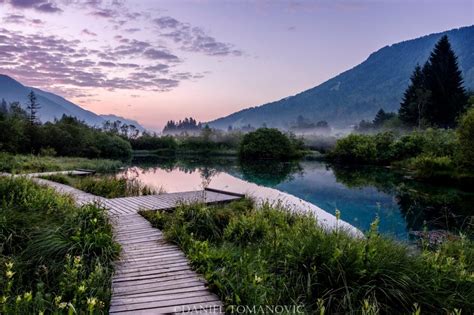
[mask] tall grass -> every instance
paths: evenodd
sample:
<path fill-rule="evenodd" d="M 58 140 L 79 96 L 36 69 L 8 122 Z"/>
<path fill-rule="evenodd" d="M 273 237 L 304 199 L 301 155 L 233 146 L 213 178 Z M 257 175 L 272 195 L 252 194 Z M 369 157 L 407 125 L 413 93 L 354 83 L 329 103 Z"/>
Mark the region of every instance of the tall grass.
<path fill-rule="evenodd" d="M 77 313 L 102 313 L 107 311 L 111 293 L 110 288 L 113 263 L 119 252 L 119 246 L 113 240 L 111 226 L 103 209 L 95 205 L 88 205 L 78 208 L 69 197 L 59 195 L 49 188 L 41 187 L 27 179 L 1 177 L 0 182 L 0 293 L 0 314 Z"/>
<path fill-rule="evenodd" d="M 203 274 L 210 284 L 210 288 L 218 294 L 228 307 L 235 305 L 303 305 L 306 312 L 336 314 L 357 313 L 372 314 L 379 313 L 396 314 L 400 313 L 409 314 L 416 310 L 435 314 L 448 313 L 462 308 L 463 312 L 470 313 L 474 312 L 474 245 L 465 239 L 445 244 L 434 251 L 426 249 L 418 252 L 394 241 L 380 236 L 377 230 L 378 222 L 374 222 L 365 239 L 358 239 L 341 230 L 327 231 L 318 227 L 316 219 L 310 215 L 293 213 L 266 205 L 258 211 L 248 199 L 238 202 L 223 206 L 183 205 L 171 213 L 155 212 L 143 212 L 144 216 L 156 226 L 164 230 L 166 237 L 177 244 L 183 249 L 197 271 Z"/>
<path fill-rule="evenodd" d="M 14 155 L 2 152 L 0 155 L 0 172 L 19 173 L 41 172 L 52 171 L 71 170 L 80 168 L 83 169 L 92 169 L 98 172 L 105 173 L 115 171 L 123 166 L 122 162 L 114 160 L 100 159 L 93 159 L 70 157 L 55 157 L 47 156 L 25 155 Z"/>
<path fill-rule="evenodd" d="M 136 196 L 149 195 L 162 193 L 162 190 L 156 190 L 153 188 L 143 184 L 139 179 L 135 178 L 130 179 L 126 177 L 116 177 L 111 175 L 101 176 L 76 177 L 58 174 L 54 175 L 42 176 L 42 178 L 68 185 L 72 186 L 89 193 L 107 198 L 112 198 Z"/>

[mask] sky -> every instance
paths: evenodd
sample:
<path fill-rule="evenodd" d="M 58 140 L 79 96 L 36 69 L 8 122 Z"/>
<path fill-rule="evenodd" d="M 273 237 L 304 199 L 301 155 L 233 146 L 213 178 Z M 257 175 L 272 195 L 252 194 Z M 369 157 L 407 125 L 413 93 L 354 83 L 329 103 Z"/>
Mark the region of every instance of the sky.
<path fill-rule="evenodd" d="M 119 115 L 136 120 L 147 128 L 159 131 L 168 120 L 177 120 L 191 116 L 200 121 L 209 121 L 245 108 L 256 106 L 292 95 L 313 87 L 362 62 L 373 52 L 387 45 L 433 33 L 474 24 L 474 0 L 370 0 L 341 1 L 337 0 L 290 1 L 276 0 L 73 0 L 0 0 L 0 73 L 9 75 L 24 84 L 56 93 L 95 113 Z"/>

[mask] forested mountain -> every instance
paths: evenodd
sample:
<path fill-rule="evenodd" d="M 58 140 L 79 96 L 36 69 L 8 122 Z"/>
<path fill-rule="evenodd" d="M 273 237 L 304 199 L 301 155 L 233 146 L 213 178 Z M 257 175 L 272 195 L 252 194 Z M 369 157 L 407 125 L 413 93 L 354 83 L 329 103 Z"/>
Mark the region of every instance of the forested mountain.
<path fill-rule="evenodd" d="M 281 100 L 256 107 L 249 108 L 210 122 L 209 126 L 225 129 L 229 126 L 238 127 L 250 125 L 257 127 L 264 125 L 287 128 L 294 124 L 300 114 L 307 119 L 314 122 L 325 120 L 332 126 L 345 127 L 356 123 L 363 119 L 372 119 L 380 108 L 390 112 L 398 110 L 404 92 L 410 81 L 410 75 L 417 64 L 423 65 L 437 41 L 444 35 L 447 35 L 454 51 L 458 57 L 458 62 L 463 74 L 465 87 L 469 90 L 474 90 L 474 25 L 439 33 L 433 34 L 387 46 L 371 54 L 365 61 L 353 68 L 313 88 Z"/>
<path fill-rule="evenodd" d="M 32 90 L 36 95 L 37 101 L 41 107 L 38 113 L 39 119 L 43 122 L 52 121 L 56 118 L 61 118 L 63 114 L 75 117 L 83 121 L 92 126 L 101 126 L 107 120 L 120 120 L 124 123 L 130 124 L 134 124 L 139 130 L 143 131 L 145 129 L 135 121 L 128 120 L 124 118 L 113 115 L 98 115 L 90 111 L 86 110 L 58 95 L 35 88 L 26 86 L 8 76 L 0 74 L 0 102 L 3 98 L 7 102 L 20 102 L 21 107 L 25 109 L 28 102 L 28 95 Z"/>

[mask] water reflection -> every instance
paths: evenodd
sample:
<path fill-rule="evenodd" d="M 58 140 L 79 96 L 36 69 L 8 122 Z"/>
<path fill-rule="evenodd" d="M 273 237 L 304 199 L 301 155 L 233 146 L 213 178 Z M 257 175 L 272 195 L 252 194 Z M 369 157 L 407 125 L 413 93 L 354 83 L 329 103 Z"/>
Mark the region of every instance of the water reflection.
<path fill-rule="evenodd" d="M 456 232 L 461 231 L 472 231 L 473 223 L 473 214 L 472 207 L 474 204 L 474 193 L 450 187 L 446 187 L 424 183 L 413 180 L 398 172 L 389 169 L 364 167 L 365 168 L 343 168 L 335 166 L 331 166 L 338 181 L 344 183 L 347 187 L 356 188 L 371 186 L 382 192 L 393 195 L 400 211 L 406 222 L 406 229 L 409 231 L 419 231 L 427 228 L 431 230 L 440 229 Z"/>
<path fill-rule="evenodd" d="M 201 189 L 215 183 L 230 190 L 237 185 L 247 182 L 278 189 L 310 202 L 331 213 L 337 208 L 341 211 L 343 219 L 362 230 L 367 230 L 376 216 L 380 217 L 380 231 L 400 239 L 405 239 L 409 237 L 408 231 L 425 229 L 472 230 L 472 205 L 474 205 L 474 194 L 457 189 L 437 186 L 417 182 L 401 174 L 387 168 L 346 168 L 313 161 L 305 161 L 298 163 L 277 163 L 266 161 L 262 163 L 242 163 L 232 158 L 214 158 L 210 159 L 194 158 L 170 158 L 146 157 L 135 161 L 135 166 L 127 170 L 128 176 L 138 177 L 146 183 L 169 192 Z M 235 177 L 245 181 L 236 181 Z"/>

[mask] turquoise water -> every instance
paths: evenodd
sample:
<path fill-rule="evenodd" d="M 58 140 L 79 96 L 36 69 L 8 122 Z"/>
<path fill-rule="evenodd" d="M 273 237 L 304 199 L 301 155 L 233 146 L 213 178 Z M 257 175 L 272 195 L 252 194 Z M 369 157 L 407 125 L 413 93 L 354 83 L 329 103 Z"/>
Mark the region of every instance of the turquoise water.
<path fill-rule="evenodd" d="M 286 192 L 311 203 L 331 213 L 338 209 L 341 213 L 342 219 L 365 232 L 376 217 L 380 219 L 379 229 L 382 233 L 401 240 L 410 239 L 410 232 L 426 229 L 436 230 L 441 229 L 456 231 L 465 227 L 472 212 L 471 207 L 474 203 L 474 194 L 450 187 L 440 187 L 418 182 L 385 168 L 365 168 L 361 169 L 334 167 L 318 161 L 304 161 L 297 163 L 261 163 L 243 164 L 234 159 L 161 159 L 149 158 L 134 161 L 134 166 L 126 171 L 128 177 L 137 177 L 147 184 L 168 192 L 183 191 L 212 187 L 214 183 L 231 190 L 233 185 L 241 185 L 247 183 L 253 183 Z M 236 177 L 244 181 L 235 181 Z"/>

